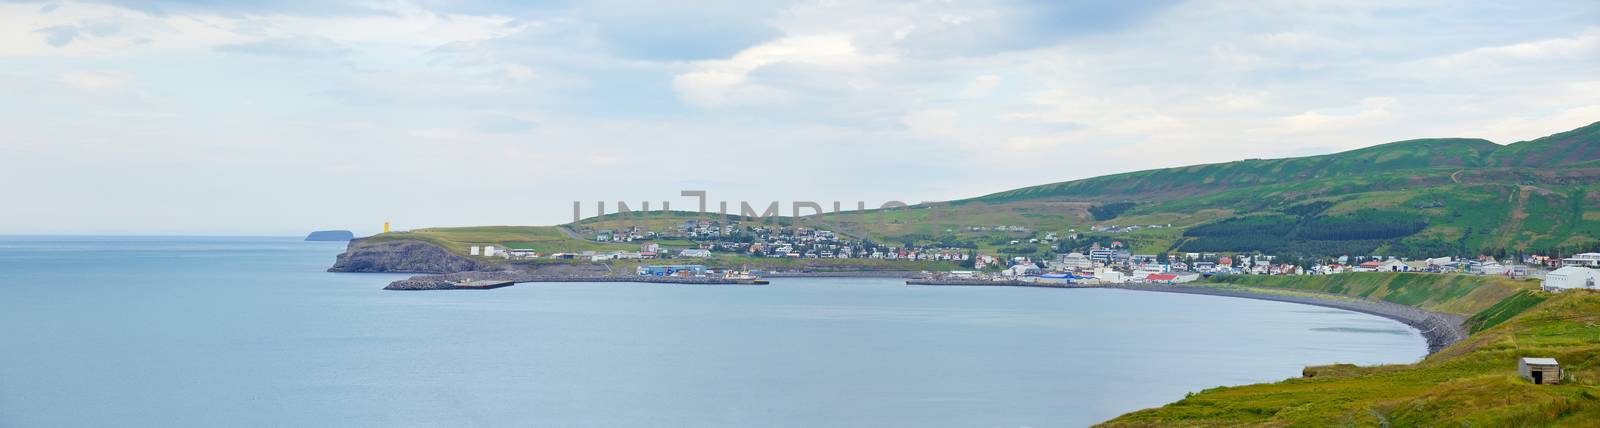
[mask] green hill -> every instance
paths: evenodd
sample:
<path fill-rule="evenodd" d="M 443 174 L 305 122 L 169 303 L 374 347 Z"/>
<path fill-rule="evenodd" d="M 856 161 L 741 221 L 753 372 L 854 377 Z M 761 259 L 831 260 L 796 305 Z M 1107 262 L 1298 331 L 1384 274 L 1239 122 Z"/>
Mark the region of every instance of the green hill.
<path fill-rule="evenodd" d="M 1141 252 L 1255 252 L 1308 255 L 1390 255 L 1416 257 L 1446 255 L 1509 254 L 1518 252 L 1567 253 L 1600 248 L 1600 126 L 1599 122 L 1579 129 L 1503 146 L 1485 140 L 1456 138 L 1407 140 L 1327 155 L 1280 159 L 1260 159 L 1134 172 L 1023 188 L 932 206 L 913 207 L 884 221 L 842 221 L 842 229 L 888 241 L 932 241 L 942 239 L 999 240 L 994 233 L 968 233 L 971 226 L 1015 225 L 1048 232 L 1085 231 L 1093 226 L 1170 224 L 1174 227 L 1113 234 L 1090 233 L 1098 240 L 1119 240 Z"/>
<path fill-rule="evenodd" d="M 1097 243 L 1121 242 L 1144 254 L 1167 252 L 1257 252 L 1299 256 L 1386 255 L 1409 257 L 1528 253 L 1561 254 L 1600 249 L 1600 126 L 1599 122 L 1578 129 L 1504 146 L 1480 139 L 1450 138 L 1408 140 L 1326 155 L 1279 159 L 1260 159 L 1133 172 L 1022 188 L 974 198 L 887 211 L 778 219 L 782 223 L 829 229 L 850 237 L 891 244 L 939 245 L 956 243 L 989 254 L 1040 255 Z M 614 249 L 549 230 L 494 230 L 505 234 L 484 237 L 481 230 L 423 230 L 417 237 L 451 241 L 512 243 L 546 252 Z M 624 217 L 613 214 L 567 225 L 581 232 L 639 226 L 659 232 L 670 231 L 693 213 L 642 215 Z M 1046 234 L 1079 235 L 1079 240 L 1055 244 L 1010 244 Z M 1103 231 L 1090 229 L 1132 225 L 1163 227 Z M 1018 226 L 1025 230 L 996 231 L 995 226 Z"/>
<path fill-rule="evenodd" d="M 1236 189 L 1283 183 L 1295 183 L 1343 177 L 1353 177 L 1412 169 L 1477 167 L 1482 165 L 1489 154 L 1502 147 L 1482 139 L 1423 139 L 1396 142 L 1330 155 L 1268 160 L 1254 159 L 1224 163 L 1143 171 L 1029 187 L 982 196 L 975 200 L 991 203 L 1042 198 L 1084 198 L 1110 200 L 1128 199 L 1167 200 L 1211 194 Z"/>
<path fill-rule="evenodd" d="M 1102 424 L 1109 427 L 1182 426 L 1194 427 L 1239 426 L 1600 426 L 1600 298 L 1600 294 L 1581 290 L 1553 295 L 1534 291 L 1534 283 L 1501 278 L 1408 274 L 1348 274 L 1331 277 L 1229 277 L 1227 283 L 1331 292 L 1367 297 L 1465 315 L 1475 334 L 1415 364 L 1366 367 L 1341 364 L 1305 368 L 1303 377 L 1275 383 L 1206 389 L 1162 407 L 1132 412 Z M 1521 357 L 1552 357 L 1561 362 L 1567 375 L 1560 385 L 1536 385 L 1516 377 L 1516 360 Z"/>

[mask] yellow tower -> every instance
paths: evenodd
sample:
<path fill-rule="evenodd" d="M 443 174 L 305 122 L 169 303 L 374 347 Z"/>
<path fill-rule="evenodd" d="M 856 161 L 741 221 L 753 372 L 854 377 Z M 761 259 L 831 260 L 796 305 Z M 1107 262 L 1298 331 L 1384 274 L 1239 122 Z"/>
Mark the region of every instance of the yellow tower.
<path fill-rule="evenodd" d="M 386 221 L 383 225 L 383 233 L 389 233 L 390 231 L 390 222 Z"/>

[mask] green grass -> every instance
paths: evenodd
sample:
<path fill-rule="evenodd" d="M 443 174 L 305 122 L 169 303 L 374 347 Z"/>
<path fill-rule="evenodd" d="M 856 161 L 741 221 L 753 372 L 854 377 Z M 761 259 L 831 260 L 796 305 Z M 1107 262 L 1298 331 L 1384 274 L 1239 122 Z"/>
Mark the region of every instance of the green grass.
<path fill-rule="evenodd" d="M 1457 313 L 1473 312 L 1468 322 L 1475 332 L 1472 336 L 1415 364 L 1360 367 L 1347 364 L 1307 367 L 1304 377 L 1266 384 L 1211 388 L 1162 407 L 1132 412 L 1102 424 L 1109 427 L 1151 426 L 1600 426 L 1600 294 L 1581 291 L 1550 295 L 1530 289 L 1525 282 L 1493 278 L 1408 274 L 1353 274 L 1328 277 L 1302 277 L 1258 282 L 1253 285 L 1369 296 Z M 1561 385 L 1534 385 L 1515 377 L 1517 357 L 1555 357 L 1571 376 Z M 1223 280 L 1228 284 L 1244 284 L 1256 281 Z"/>
<path fill-rule="evenodd" d="M 367 241 L 376 242 L 399 240 L 417 240 L 432 243 L 458 254 L 467 255 L 469 246 L 480 245 L 496 245 L 504 248 L 527 249 L 547 254 L 562 252 L 601 251 L 638 251 L 639 245 L 629 243 L 601 243 L 569 238 L 555 226 L 481 226 L 483 227 L 431 228 L 381 234 L 362 239 Z"/>
<path fill-rule="evenodd" d="M 1270 288 L 1279 288 L 1340 294 L 1413 306 L 1432 311 L 1471 316 L 1488 309 L 1519 293 L 1537 289 L 1538 282 L 1493 276 L 1429 274 L 1420 273 L 1346 273 L 1337 275 L 1305 276 L 1229 275 L 1211 277 L 1207 282 Z"/>

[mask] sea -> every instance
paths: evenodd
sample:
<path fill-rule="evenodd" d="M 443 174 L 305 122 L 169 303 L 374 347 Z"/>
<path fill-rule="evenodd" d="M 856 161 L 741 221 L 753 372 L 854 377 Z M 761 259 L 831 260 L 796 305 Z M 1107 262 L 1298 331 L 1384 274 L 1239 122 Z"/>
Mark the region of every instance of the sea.
<path fill-rule="evenodd" d="M 1182 399 L 1189 393 L 1219 386 L 1271 382 L 1298 376 L 1306 365 L 1345 363 L 1367 365 L 1417 362 L 1427 351 L 1419 333 L 1396 321 L 1344 310 L 1247 299 L 1120 290 L 910 286 L 893 279 L 773 279 L 769 286 L 602 283 L 536 283 L 492 290 L 384 291 L 383 286 L 406 275 L 326 273 L 344 244 L 271 237 L 66 237 L 0 236 L 0 427 L 1078 427 Z"/>

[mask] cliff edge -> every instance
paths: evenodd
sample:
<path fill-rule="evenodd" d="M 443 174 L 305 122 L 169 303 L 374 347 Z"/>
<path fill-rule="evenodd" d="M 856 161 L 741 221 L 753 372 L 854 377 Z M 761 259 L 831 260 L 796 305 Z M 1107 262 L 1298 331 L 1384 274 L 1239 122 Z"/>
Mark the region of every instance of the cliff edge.
<path fill-rule="evenodd" d="M 345 252 L 337 256 L 336 263 L 327 271 L 332 272 L 399 273 L 443 274 L 468 271 L 495 270 L 495 266 L 490 263 L 472 260 L 453 253 L 432 243 L 414 240 L 400 240 L 375 242 L 359 239 L 350 242 Z"/>

